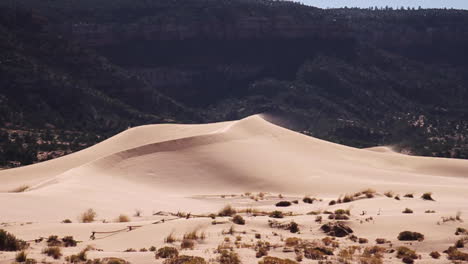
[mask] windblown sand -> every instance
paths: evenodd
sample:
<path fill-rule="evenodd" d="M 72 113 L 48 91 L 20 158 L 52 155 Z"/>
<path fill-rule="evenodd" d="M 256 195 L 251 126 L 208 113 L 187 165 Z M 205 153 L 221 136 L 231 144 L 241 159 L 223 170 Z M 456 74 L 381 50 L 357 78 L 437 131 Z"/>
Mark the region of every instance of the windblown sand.
<path fill-rule="evenodd" d="M 186 232 L 197 230 L 206 234 L 206 239 L 197 241 L 193 250 L 181 250 L 181 254 L 202 256 L 207 260 L 218 257 L 216 249 L 220 244 L 231 245 L 244 263 L 258 263 L 254 249 L 247 246 L 261 240 L 278 246 L 269 250 L 269 255 L 295 260 L 295 252 L 284 252 L 284 238 L 293 237 L 314 241 L 327 237 L 320 229 L 320 225 L 331 221 L 325 213 L 321 224 L 315 221 L 317 215 L 307 215 L 312 211 L 333 211 L 340 208 L 351 210 L 350 220 L 343 221 L 352 228 L 355 236 L 370 240 L 364 245 L 346 238 L 336 238 L 340 245 L 328 260 L 337 262 L 339 250 L 351 245 L 366 247 L 375 245 L 375 238 L 384 238 L 392 242 L 381 245 L 389 251 L 384 256 L 384 263 L 401 263 L 389 249 L 404 245 L 416 250 L 420 257 L 415 263 L 450 263 L 444 253 L 438 261 L 428 256 L 431 251 L 442 252 L 462 237 L 454 235 L 456 227 L 468 228 L 467 223 L 457 220 L 443 222 L 442 217 L 468 216 L 468 160 L 417 157 L 398 154 L 387 148 L 358 149 L 331 143 L 297 133 L 272 124 L 256 115 L 242 120 L 202 125 L 152 125 L 132 128 L 88 149 L 57 159 L 26 167 L 0 171 L 0 227 L 21 239 L 30 241 L 29 257 L 54 263 L 64 263 L 64 257 L 55 260 L 40 253 L 46 245 L 44 241 L 36 243 L 32 240 L 51 235 L 71 236 L 80 241 L 77 247 L 62 248 L 65 257 L 90 245 L 97 249 L 88 251 L 88 258 L 119 257 L 134 263 L 163 263 L 163 259 L 156 260 L 153 252 L 123 252 L 130 248 L 137 249 L 170 245 L 180 248 L 180 241 L 165 245 L 164 238 L 171 233 L 180 240 Z M 215 226 L 211 217 L 202 217 L 217 212 L 227 204 L 239 210 L 248 209 L 266 212 L 277 210 L 294 214 L 278 220 L 259 213 L 240 213 L 246 221 L 245 225 L 232 224 L 231 217 L 217 217 Z M 352 194 L 371 187 L 377 191 L 374 197 L 329 206 L 329 202 L 347 194 Z M 423 242 L 403 242 L 397 240 L 398 233 L 405 230 L 416 231 L 426 235 Z M 289 231 L 268 226 L 269 219 L 284 223 L 297 222 L 301 232 L 293 234 Z M 98 212 L 94 223 L 79 223 L 78 218 L 88 207 Z M 0 263 L 12 263 L 15 252 L 0 252 Z M 138 226 L 131 230 L 106 234 L 96 234 L 94 241 L 90 237 L 93 231 L 104 232 L 125 229 L 129 226 Z M 131 222 L 115 223 L 116 218 L 121 214 L 129 215 Z M 275 207 L 275 202 L 299 200 L 288 207 Z M 420 198 L 424 192 L 432 192 L 435 201 L 427 201 Z M 319 199 L 310 204 L 301 201 L 305 195 Z M 390 190 L 402 199 L 396 200 L 382 194 Z M 175 216 L 178 212 L 191 213 L 189 218 Z M 224 234 L 231 226 L 235 227 L 235 235 Z M 22 186 L 29 187 L 23 192 L 10 192 Z M 415 213 L 403 214 L 404 208 L 411 208 Z M 305 257 L 302 263 L 318 263 Z M 68 218 L 74 223 L 66 224 L 60 222 Z M 402 197 L 408 193 L 414 193 L 414 198 Z M 238 235 L 241 239 L 236 247 L 235 242 Z M 141 211 L 141 216 L 135 216 L 136 210 Z M 255 238 L 255 234 L 261 234 L 261 239 Z M 436 213 L 424 213 L 431 209 Z"/>

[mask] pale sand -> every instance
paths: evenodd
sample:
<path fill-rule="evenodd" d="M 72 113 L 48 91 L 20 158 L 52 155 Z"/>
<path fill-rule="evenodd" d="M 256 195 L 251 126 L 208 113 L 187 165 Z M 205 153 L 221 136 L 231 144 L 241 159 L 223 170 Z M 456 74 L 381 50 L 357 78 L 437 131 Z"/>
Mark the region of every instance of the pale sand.
<path fill-rule="evenodd" d="M 215 213 L 227 203 L 237 208 L 256 208 L 267 211 L 275 210 L 274 203 L 280 200 L 277 195 L 281 193 L 288 199 L 301 199 L 306 195 L 322 198 L 323 202 L 301 203 L 280 210 L 304 214 L 313 210 L 333 210 L 339 208 L 350 208 L 352 213 L 350 224 L 357 236 L 368 238 L 372 246 L 376 237 L 386 238 L 399 245 L 396 236 L 403 230 L 418 231 L 426 235 L 425 241 L 411 244 L 424 257 L 418 263 L 448 263 L 444 256 L 438 261 L 431 260 L 427 252 L 445 249 L 458 238 L 454 235 L 456 226 L 468 228 L 467 223 L 451 222 L 436 225 L 442 216 L 455 216 L 459 211 L 463 216 L 468 214 L 468 160 L 414 157 L 395 153 L 389 148 L 356 149 L 312 138 L 274 125 L 256 115 L 239 121 L 200 125 L 155 125 L 132 128 L 88 149 L 54 160 L 22 168 L 0 171 L 0 222 L 5 223 L 2 228 L 26 240 L 53 235 L 71 235 L 82 242 L 78 248 L 64 248 L 65 256 L 90 244 L 104 250 L 88 252 L 90 257 L 117 256 L 135 263 L 155 263 L 153 252 L 122 253 L 126 248 L 159 247 L 164 244 L 163 238 L 173 231 L 180 238 L 185 231 L 201 228 L 207 233 L 208 238 L 184 254 L 216 257 L 213 251 L 223 240 L 222 230 L 227 230 L 232 224 L 211 225 L 210 218 L 180 219 L 159 224 L 150 223 L 172 216 L 153 216 L 158 211 L 176 212 L 180 211 L 195 214 Z M 269 228 L 267 221 L 272 218 L 246 216 L 247 225 L 235 227 L 246 232 L 242 241 L 252 241 L 256 232 L 269 236 L 268 241 L 281 244 L 280 237 L 296 236 L 311 239 L 326 236 L 319 229 L 320 225 L 314 222 L 315 216 L 300 215 L 292 218 L 301 225 L 301 234 L 292 234 L 287 231 Z M 144 225 L 135 230 L 93 240 L 88 239 L 92 231 L 111 231 L 126 227 L 129 223 L 104 223 L 78 224 L 77 217 L 88 208 L 93 208 L 98 214 L 98 220 L 112 221 L 120 214 L 133 215 L 137 208 L 143 212 L 143 217 L 132 217 L 132 225 Z M 366 188 L 373 188 L 379 192 L 392 191 L 402 196 L 406 193 L 415 193 L 415 199 L 403 198 L 399 201 L 378 194 L 375 198 L 328 206 L 328 202 L 343 194 L 358 192 Z M 237 249 L 244 263 L 257 263 L 253 249 Z M 267 199 L 259 201 L 239 196 L 245 192 L 269 192 Z M 40 259 L 44 242 L 32 245 L 30 256 Z M 294 253 L 283 253 L 278 249 L 270 251 L 270 255 L 294 259 Z M 436 201 L 424 201 L 418 197 L 424 192 L 433 192 Z M 31 186 L 25 193 L 7 192 L 23 185 Z M 0 259 L 9 262 L 15 253 L 0 253 Z M 408 206 L 416 213 L 407 215 L 400 212 Z M 385 262 L 400 262 L 389 253 Z M 375 220 L 360 224 L 360 220 L 370 216 Z M 72 219 L 73 224 L 60 224 L 66 218 Z M 424 210 L 436 210 L 435 214 L 425 214 Z M 305 258 L 302 263 L 317 263 Z M 343 239 L 342 245 L 354 243 Z M 220 197 L 236 193 L 235 197 Z M 281 236 L 271 236 L 275 231 Z M 367 215 L 359 216 L 365 210 Z"/>

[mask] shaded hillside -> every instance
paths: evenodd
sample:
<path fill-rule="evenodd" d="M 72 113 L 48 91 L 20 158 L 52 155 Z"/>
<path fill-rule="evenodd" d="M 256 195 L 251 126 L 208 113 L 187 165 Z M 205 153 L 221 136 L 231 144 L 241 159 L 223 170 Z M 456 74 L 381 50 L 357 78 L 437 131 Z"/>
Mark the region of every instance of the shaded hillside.
<path fill-rule="evenodd" d="M 8 161 L 19 161 L 27 164 L 39 159 L 38 152 L 43 151 L 61 150 L 65 153 L 86 147 L 99 141 L 99 135 L 110 135 L 129 127 L 148 123 L 169 122 L 173 119 L 182 120 L 198 120 L 188 109 L 169 98 L 150 88 L 138 77 L 109 63 L 106 59 L 91 51 L 65 40 L 61 37 L 44 31 L 44 18 L 30 12 L 20 10 L 2 9 L 0 17 L 0 91 L 1 155 L 0 162 L 4 164 Z"/>
<path fill-rule="evenodd" d="M 40 20 L 44 33 L 37 33 L 48 48 L 41 49 L 35 45 L 26 46 L 29 58 L 34 55 L 34 61 L 68 74 L 68 84 L 74 87 L 86 87 L 112 101 L 115 108 L 98 100 L 95 107 L 107 109 L 97 111 L 113 116 L 104 119 L 127 125 L 141 123 L 159 122 L 168 117 L 185 122 L 207 122 L 236 119 L 262 112 L 295 120 L 294 129 L 328 140 L 359 147 L 387 144 L 397 145 L 401 151 L 422 155 L 468 158 L 468 110 L 464 103 L 468 98 L 468 32 L 468 12 L 455 10 L 382 10 L 340 9 L 324 10 L 286 1 L 252 0 L 183 0 L 178 1 L 110 0 L 54 1 L 18 0 L 18 6 L 32 11 L 36 20 Z M 50 50 L 58 42 L 74 46 L 75 52 L 58 49 L 55 55 Z M 69 123 L 78 131 L 95 131 L 96 127 L 84 128 L 74 116 Z M 67 113 L 63 106 L 77 104 L 73 100 L 64 104 L 60 102 L 55 105 L 56 115 Z M 14 99 L 3 111 L 1 118 L 16 112 Z M 58 99 L 41 92 L 35 94 L 44 101 Z M 101 123 L 94 117 L 86 119 L 91 127 Z M 8 77 L 10 88 L 21 82 L 16 78 Z M 146 114 L 144 119 L 129 117 L 126 113 Z M 14 36 L 24 42 L 28 35 L 15 32 Z M 36 108 L 28 112 L 35 114 L 23 120 L 36 120 Z M 93 107 L 81 107 L 89 118 Z M 103 132 L 114 131 L 108 126 L 98 125 Z M 42 120 L 61 120 L 47 114 Z M 14 96 L 9 93 L 2 100 L 10 102 Z M 67 87 L 62 80 L 54 87 Z M 73 98 L 88 97 L 77 93 Z M 81 89 L 70 89 L 75 93 Z"/>

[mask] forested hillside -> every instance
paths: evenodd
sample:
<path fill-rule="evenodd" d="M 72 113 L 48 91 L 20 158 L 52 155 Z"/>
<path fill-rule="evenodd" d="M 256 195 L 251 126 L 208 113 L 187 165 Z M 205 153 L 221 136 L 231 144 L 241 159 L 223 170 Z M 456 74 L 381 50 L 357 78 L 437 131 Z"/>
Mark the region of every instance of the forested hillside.
<path fill-rule="evenodd" d="M 468 158 L 468 51 L 468 12 L 456 10 L 406 10 L 320 9 L 286 1 L 252 0 L 117 0 L 46 1 L 34 0 L 20 0 L 0 3 L 5 7 L 1 17 L 0 86 L 0 121 L 3 125 L 1 161 L 3 165 L 22 160 L 21 151 L 37 156 L 29 147 L 37 143 L 24 144 L 16 139 L 19 129 L 37 140 L 46 130 L 63 137 L 63 154 L 89 145 L 129 126 L 170 121 L 181 122 L 209 122 L 241 118 L 254 113 L 269 113 L 276 120 L 297 120 L 289 123 L 293 129 L 321 138 L 353 146 L 394 145 L 401 151 L 419 155 Z"/>

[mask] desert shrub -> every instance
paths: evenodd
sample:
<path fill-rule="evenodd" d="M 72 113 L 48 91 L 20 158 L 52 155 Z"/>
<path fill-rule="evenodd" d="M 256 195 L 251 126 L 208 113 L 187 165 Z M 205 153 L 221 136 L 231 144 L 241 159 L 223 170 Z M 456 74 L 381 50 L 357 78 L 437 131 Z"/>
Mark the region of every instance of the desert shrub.
<path fill-rule="evenodd" d="M 223 217 L 232 216 L 236 214 L 237 213 L 236 210 L 229 205 L 226 205 L 225 207 L 218 212 L 218 216 Z"/>
<path fill-rule="evenodd" d="M 21 251 L 17 253 L 15 257 L 16 262 L 18 262 L 23 263 L 21 262 L 26 262 L 27 258 L 27 253 L 25 251 Z"/>
<path fill-rule="evenodd" d="M 323 247 L 309 247 L 309 246 L 304 248 L 304 257 L 314 260 L 319 260 L 326 259 L 326 256 L 329 255 L 333 255 L 333 250 L 329 248 Z"/>
<path fill-rule="evenodd" d="M 7 232 L 1 229 L 0 230 L 0 251 L 16 251 L 24 249 L 27 247 L 27 243 L 24 241 L 16 238 L 14 235 Z"/>
<path fill-rule="evenodd" d="M 256 254 L 256 258 L 260 258 L 264 256 L 267 256 L 268 254 L 268 252 L 269 248 L 267 247 L 261 246 L 257 248 Z"/>
<path fill-rule="evenodd" d="M 71 223 L 73 222 L 69 219 L 66 219 L 61 222 L 63 223 L 67 223 L 65 224 Z"/>
<path fill-rule="evenodd" d="M 465 253 L 460 251 L 455 247 L 450 247 L 443 253 L 447 253 L 448 254 L 448 258 L 449 260 L 460 261 L 468 261 L 468 253 Z"/>
<path fill-rule="evenodd" d="M 149 251 L 154 252 L 156 251 L 156 247 L 155 246 L 151 246 L 149 249 Z"/>
<path fill-rule="evenodd" d="M 47 247 L 41 252 L 44 254 L 55 259 L 59 259 L 62 255 L 61 250 L 59 247 Z"/>
<path fill-rule="evenodd" d="M 85 248 L 77 254 L 72 254 L 74 255 L 68 256 L 65 259 L 65 260 L 72 263 L 76 263 L 83 262 L 87 260 L 87 252 L 89 249 L 90 248 Z"/>
<path fill-rule="evenodd" d="M 60 246 L 62 245 L 62 241 L 57 237 L 59 236 L 54 235 L 50 235 L 47 240 L 47 242 L 46 240 L 48 246 L 51 247 L 56 246 Z"/>
<path fill-rule="evenodd" d="M 68 247 L 73 247 L 77 246 L 77 242 L 78 241 L 74 240 L 73 236 L 67 236 L 62 238 L 63 246 Z"/>
<path fill-rule="evenodd" d="M 102 259 L 101 263 L 99 263 L 100 264 L 128 264 L 130 263 L 124 260 L 124 259 L 113 257 L 108 257 L 110 258 L 106 258 Z M 98 264 L 98 263 L 92 263 L 94 264 Z M 86 263 L 89 264 L 91 263 Z"/>
<path fill-rule="evenodd" d="M 336 201 L 334 200 L 332 200 L 329 202 L 329 206 L 335 205 L 336 203 Z"/>
<path fill-rule="evenodd" d="M 240 264 L 241 262 L 239 258 L 238 254 L 232 251 L 225 250 L 221 250 L 220 253 L 220 255 L 217 259 L 220 264 Z"/>
<path fill-rule="evenodd" d="M 174 235 L 172 231 L 164 240 L 165 243 L 169 243 L 171 244 L 175 242 L 176 240 L 175 236 Z"/>
<path fill-rule="evenodd" d="M 414 263 L 414 259 L 410 257 L 406 257 L 406 256 L 402 258 L 402 262 L 406 264 L 410 264 Z"/>
<path fill-rule="evenodd" d="M 135 213 L 134 216 L 137 217 L 141 217 L 142 213 L 142 210 L 138 209 L 135 209 Z"/>
<path fill-rule="evenodd" d="M 277 203 L 276 202 L 275 206 L 280 207 L 286 207 L 291 206 L 292 203 L 288 201 L 281 201 Z"/>
<path fill-rule="evenodd" d="M 403 241 L 423 241 L 424 239 L 424 235 L 420 233 L 416 232 L 406 231 L 402 231 L 404 232 L 400 232 L 398 236 L 398 240 Z"/>
<path fill-rule="evenodd" d="M 314 199 L 311 198 L 307 196 L 303 198 L 303 202 L 305 203 L 312 204 L 314 200 Z"/>
<path fill-rule="evenodd" d="M 456 230 L 455 235 L 457 235 L 468 234 L 468 231 L 464 228 L 458 227 Z"/>
<path fill-rule="evenodd" d="M 97 214 L 94 210 L 90 208 L 91 209 L 89 209 L 83 213 L 82 214 L 80 217 L 80 221 L 83 223 L 89 223 L 94 221 L 97 215 Z"/>
<path fill-rule="evenodd" d="M 179 254 L 177 249 L 173 247 L 169 247 L 165 246 L 167 247 L 163 247 L 158 250 L 155 256 L 157 257 L 155 258 L 173 258 L 178 256 Z"/>
<path fill-rule="evenodd" d="M 122 214 L 118 216 L 116 220 L 116 222 L 130 222 L 130 218 L 126 215 Z"/>
<path fill-rule="evenodd" d="M 275 257 L 268 256 L 258 262 L 258 264 L 297 264 L 297 262 L 289 259 L 283 259 Z"/>
<path fill-rule="evenodd" d="M 245 221 L 242 216 L 238 215 L 235 215 L 232 220 L 235 224 L 241 225 L 245 225 Z"/>
<path fill-rule="evenodd" d="M 167 259 L 162 263 L 165 264 L 207 264 L 206 260 L 204 258 L 196 256 L 192 256 L 182 255 L 173 258 Z"/>
<path fill-rule="evenodd" d="M 386 239 L 382 238 L 377 238 L 376 241 L 377 244 L 383 244 L 387 242 Z"/>
<path fill-rule="evenodd" d="M 459 248 L 463 248 L 465 244 L 465 243 L 464 239 L 460 239 L 455 242 L 455 247 Z"/>
<path fill-rule="evenodd" d="M 402 211 L 402 213 L 407 214 L 412 214 L 413 212 L 414 211 L 408 208 L 406 208 L 406 209 Z"/>
<path fill-rule="evenodd" d="M 363 244 L 368 243 L 368 239 L 364 238 L 359 238 L 358 242 L 361 244 Z"/>
<path fill-rule="evenodd" d="M 298 245 L 300 243 L 301 239 L 296 237 L 290 237 L 285 240 L 285 245 L 289 247 L 293 247 Z"/>
<path fill-rule="evenodd" d="M 194 240 L 188 239 L 183 239 L 181 243 L 181 248 L 184 249 L 193 249 L 195 244 Z"/>
<path fill-rule="evenodd" d="M 348 215 L 344 214 L 330 214 L 328 217 L 328 219 L 343 220 L 349 220 L 349 219 Z"/>
<path fill-rule="evenodd" d="M 386 191 L 388 192 L 384 192 L 384 195 L 389 198 L 393 198 L 394 194 L 392 191 Z"/>
<path fill-rule="evenodd" d="M 354 197 L 350 195 L 345 195 L 342 200 L 343 204 L 344 203 L 352 202 L 354 199 Z"/>
<path fill-rule="evenodd" d="M 420 197 L 424 200 L 427 200 L 434 201 L 433 197 L 432 199 L 432 194 L 431 192 L 427 192 L 425 193 Z"/>
<path fill-rule="evenodd" d="M 291 203 L 297 204 L 300 202 L 298 200 L 294 200 L 290 202 L 293 202 Z"/>
<path fill-rule="evenodd" d="M 261 239 L 261 234 L 260 233 L 256 233 L 255 236 L 256 239 Z"/>
<path fill-rule="evenodd" d="M 404 195 L 404 197 L 409 198 L 414 198 L 414 197 L 413 193 L 408 193 Z"/>
<path fill-rule="evenodd" d="M 289 225 L 289 230 L 291 233 L 295 233 L 299 232 L 299 227 L 297 223 L 293 222 L 292 221 Z"/>
<path fill-rule="evenodd" d="M 435 211 L 433 210 L 426 210 L 425 213 L 435 213 Z"/>
<path fill-rule="evenodd" d="M 199 234 L 198 230 L 193 230 L 195 231 L 188 232 L 184 234 L 183 239 L 198 240 L 203 240 L 207 237 L 206 236 L 204 232 L 200 232 Z"/>
<path fill-rule="evenodd" d="M 343 214 L 350 215 L 350 210 L 341 209 L 337 209 L 333 212 L 336 214 Z"/>
<path fill-rule="evenodd" d="M 439 259 L 441 255 L 440 253 L 436 251 L 432 251 L 429 255 L 433 258 L 435 259 Z"/>
<path fill-rule="evenodd" d="M 396 257 L 401 259 L 405 257 L 408 257 L 413 259 L 417 259 L 418 257 L 415 251 L 403 246 L 401 246 L 397 248 L 397 253 Z"/>
<path fill-rule="evenodd" d="M 321 226 L 321 230 L 325 232 L 327 234 L 331 236 L 339 237 L 343 237 L 353 233 L 353 230 L 349 227 L 343 223 L 338 222 L 332 223 L 334 222 L 330 222 Z"/>
<path fill-rule="evenodd" d="M 273 211 L 269 214 L 269 217 L 276 218 L 282 218 L 284 217 L 282 212 L 277 210 Z"/>
<path fill-rule="evenodd" d="M 137 250 L 133 248 L 128 248 L 123 252 L 137 252 Z"/>

